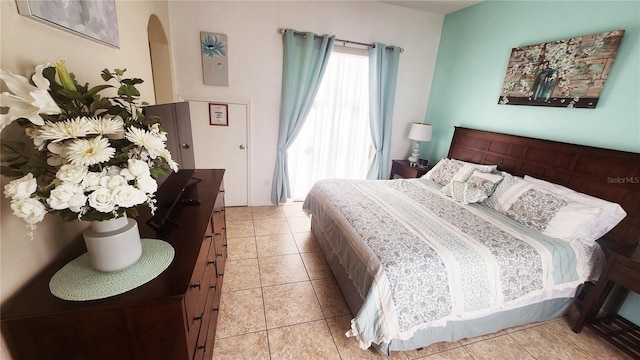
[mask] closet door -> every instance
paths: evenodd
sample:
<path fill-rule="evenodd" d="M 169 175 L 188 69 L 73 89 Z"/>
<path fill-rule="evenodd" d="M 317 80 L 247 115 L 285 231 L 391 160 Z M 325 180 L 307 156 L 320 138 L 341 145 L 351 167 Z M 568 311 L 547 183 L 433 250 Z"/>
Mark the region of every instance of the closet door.
<path fill-rule="evenodd" d="M 227 103 L 228 126 L 210 125 L 209 116 L 209 102 L 199 101 L 189 101 L 189 106 L 191 117 L 191 123 L 195 153 L 195 164 L 198 169 L 225 169 L 225 206 L 248 206 L 248 157 L 249 145 L 247 139 L 248 120 L 247 111 L 247 104 Z"/>
<path fill-rule="evenodd" d="M 156 116 L 160 117 L 164 128 L 168 133 L 166 145 L 171 154 L 173 159 L 178 163 L 181 169 L 195 169 L 194 153 L 189 105 L 186 101 L 180 103 L 175 103 L 156 105 L 151 105 L 144 108 L 144 112 L 146 116 Z"/>

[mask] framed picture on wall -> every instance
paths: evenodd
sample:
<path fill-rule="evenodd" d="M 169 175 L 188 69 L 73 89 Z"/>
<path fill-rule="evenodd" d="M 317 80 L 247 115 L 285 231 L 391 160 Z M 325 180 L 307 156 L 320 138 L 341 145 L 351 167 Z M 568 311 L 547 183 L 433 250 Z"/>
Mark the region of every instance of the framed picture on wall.
<path fill-rule="evenodd" d="M 498 103 L 505 105 L 522 105 L 579 108 L 595 108 L 599 99 L 625 31 L 621 29 L 602 33 L 514 48 L 512 50 Z"/>
<path fill-rule="evenodd" d="M 52 0 L 45 1 L 39 0 L 16 0 L 17 7 L 20 14 L 53 26 L 101 43 L 112 47 L 119 48 L 119 38 L 115 0 L 87 1 L 74 1 Z"/>
<path fill-rule="evenodd" d="M 228 126 L 228 104 L 209 103 L 209 120 L 211 126 Z"/>
<path fill-rule="evenodd" d="M 228 61 L 228 44 L 227 35 L 219 33 L 200 32 L 200 38 L 203 74 L 203 82 L 205 85 L 218 86 L 229 86 Z"/>

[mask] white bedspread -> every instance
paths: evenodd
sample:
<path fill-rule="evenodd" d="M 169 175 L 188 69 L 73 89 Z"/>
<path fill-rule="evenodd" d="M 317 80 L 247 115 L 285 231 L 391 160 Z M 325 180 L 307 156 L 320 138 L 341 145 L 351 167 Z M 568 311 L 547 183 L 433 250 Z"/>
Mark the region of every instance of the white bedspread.
<path fill-rule="evenodd" d="M 545 236 L 521 226 L 483 206 L 477 205 L 462 205 L 443 195 L 438 185 L 423 179 L 384 181 L 326 180 L 317 182 L 308 195 L 303 207 L 314 216 L 328 217 L 339 227 L 346 244 L 337 239 L 329 239 L 330 245 L 346 269 L 353 268 L 352 264 L 365 264 L 366 268 L 349 275 L 365 302 L 353 321 L 349 335 L 356 336 L 362 349 L 394 339 L 408 340 L 420 328 L 443 326 L 449 320 L 470 319 L 552 298 L 574 296 L 576 287 L 591 276 L 593 249 Z"/>

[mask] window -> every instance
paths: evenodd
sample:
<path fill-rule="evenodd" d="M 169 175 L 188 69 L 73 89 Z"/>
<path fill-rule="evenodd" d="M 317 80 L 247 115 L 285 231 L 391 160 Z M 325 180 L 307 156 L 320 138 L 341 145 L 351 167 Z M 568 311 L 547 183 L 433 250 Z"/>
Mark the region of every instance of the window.
<path fill-rule="evenodd" d="M 330 178 L 365 179 L 371 160 L 372 148 L 369 124 L 368 56 L 366 50 L 334 46 L 323 78 L 315 100 L 300 133 L 288 151 L 289 172 L 292 200 L 303 200 L 315 181 Z"/>

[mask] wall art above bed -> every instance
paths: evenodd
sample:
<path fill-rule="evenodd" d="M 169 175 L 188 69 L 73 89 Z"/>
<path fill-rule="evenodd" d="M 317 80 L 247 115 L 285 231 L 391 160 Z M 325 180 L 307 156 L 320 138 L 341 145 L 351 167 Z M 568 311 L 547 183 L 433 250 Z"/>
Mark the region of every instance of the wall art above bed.
<path fill-rule="evenodd" d="M 512 49 L 498 103 L 509 105 L 526 105 L 577 108 L 595 108 L 613 63 L 625 30 L 614 30 L 614 31 L 521 47 Z"/>

